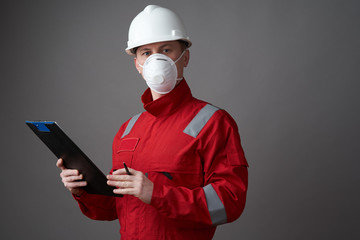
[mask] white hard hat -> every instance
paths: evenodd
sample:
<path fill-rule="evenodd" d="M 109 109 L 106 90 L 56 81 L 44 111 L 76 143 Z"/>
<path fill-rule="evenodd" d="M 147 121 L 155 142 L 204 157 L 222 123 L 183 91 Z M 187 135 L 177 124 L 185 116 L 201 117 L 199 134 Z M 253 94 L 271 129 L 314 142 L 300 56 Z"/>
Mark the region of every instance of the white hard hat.
<path fill-rule="evenodd" d="M 140 46 L 152 43 L 159 42 L 177 40 L 182 40 L 186 42 L 189 48 L 192 44 L 188 37 L 186 32 L 185 27 L 182 21 L 175 13 L 168 9 L 159 6 L 153 5 L 149 5 L 134 18 L 130 26 L 129 30 L 127 46 L 126 51 L 129 55 L 135 55 L 134 49 Z"/>

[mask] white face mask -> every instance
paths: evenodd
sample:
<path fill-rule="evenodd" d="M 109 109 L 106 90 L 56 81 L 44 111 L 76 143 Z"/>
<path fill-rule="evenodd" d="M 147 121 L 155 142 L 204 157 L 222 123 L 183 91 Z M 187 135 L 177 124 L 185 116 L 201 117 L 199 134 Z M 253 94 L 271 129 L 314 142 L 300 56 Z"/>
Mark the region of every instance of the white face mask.
<path fill-rule="evenodd" d="M 173 90 L 176 84 L 176 80 L 180 80 L 183 78 L 177 78 L 177 70 L 176 63 L 184 54 L 186 49 L 175 62 L 172 59 L 165 55 L 156 53 L 148 57 L 143 65 L 137 64 L 143 68 L 143 76 L 149 88 L 156 92 L 160 94 L 164 94 L 168 93 Z"/>

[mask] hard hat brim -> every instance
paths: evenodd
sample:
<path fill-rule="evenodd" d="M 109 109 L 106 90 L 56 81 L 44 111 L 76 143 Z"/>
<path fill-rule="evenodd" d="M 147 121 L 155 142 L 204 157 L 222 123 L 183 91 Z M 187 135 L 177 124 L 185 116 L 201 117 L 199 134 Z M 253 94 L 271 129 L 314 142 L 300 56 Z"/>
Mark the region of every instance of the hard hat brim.
<path fill-rule="evenodd" d="M 125 49 L 126 53 L 133 56 L 135 55 L 135 51 L 133 50 L 137 49 L 137 48 L 145 45 L 159 42 L 174 41 L 180 40 L 186 42 L 187 44 L 187 48 L 189 48 L 192 44 L 192 43 L 188 38 L 174 37 L 173 39 L 169 39 L 169 36 L 167 36 L 163 38 L 152 39 L 148 39 L 138 43 L 132 44 L 127 44 L 131 46 Z"/>

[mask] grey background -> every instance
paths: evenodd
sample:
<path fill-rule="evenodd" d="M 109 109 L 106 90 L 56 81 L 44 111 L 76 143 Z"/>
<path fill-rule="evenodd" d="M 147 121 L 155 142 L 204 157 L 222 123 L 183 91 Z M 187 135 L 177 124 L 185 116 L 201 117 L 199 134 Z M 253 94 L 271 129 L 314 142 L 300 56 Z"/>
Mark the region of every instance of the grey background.
<path fill-rule="evenodd" d="M 250 167 L 248 199 L 244 213 L 236 222 L 218 227 L 215 239 L 360 239 L 359 227 L 359 124 L 360 118 L 359 109 L 360 1 L 303 0 L 235 1 L 154 1 L 150 2 L 175 10 L 183 19 L 193 42 L 189 67 L 184 72 L 194 95 L 227 110 L 238 123 L 243 145 Z M 139 99 L 146 86 L 134 67 L 132 58 L 124 53 L 129 23 L 150 1 L 48 1 L 10 1 L 1 1 L 1 45 L 1 88 L 1 164 L 0 185 L 1 239 L 119 239 L 118 222 L 91 221 L 81 214 L 76 203 L 60 181 L 59 171 L 55 166 L 56 159 L 25 125 L 24 121 L 37 119 L 56 120 L 63 128 L 103 171 L 107 172 L 111 166 L 111 143 L 116 132 L 122 123 L 143 109 Z"/>

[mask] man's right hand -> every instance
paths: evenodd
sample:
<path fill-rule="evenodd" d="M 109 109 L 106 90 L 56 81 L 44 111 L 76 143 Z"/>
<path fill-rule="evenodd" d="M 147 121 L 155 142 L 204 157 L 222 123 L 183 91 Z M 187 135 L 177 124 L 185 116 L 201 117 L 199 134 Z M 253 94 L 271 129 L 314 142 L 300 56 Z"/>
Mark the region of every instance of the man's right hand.
<path fill-rule="evenodd" d="M 72 193 L 78 196 L 81 196 L 85 190 L 84 190 L 80 187 L 83 187 L 87 185 L 87 181 L 78 181 L 83 179 L 83 175 L 79 173 L 79 171 L 75 169 L 69 169 L 65 168 L 63 161 L 61 158 L 57 160 L 56 166 L 61 169 L 61 171 L 60 176 L 65 187 Z"/>

